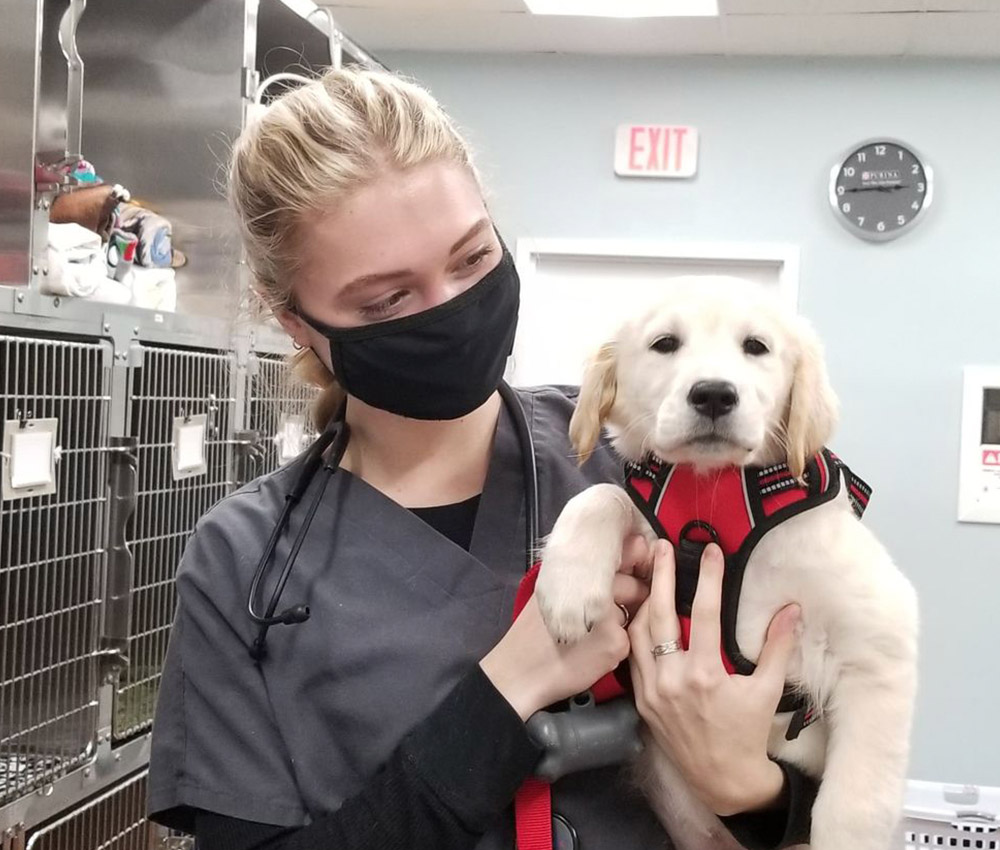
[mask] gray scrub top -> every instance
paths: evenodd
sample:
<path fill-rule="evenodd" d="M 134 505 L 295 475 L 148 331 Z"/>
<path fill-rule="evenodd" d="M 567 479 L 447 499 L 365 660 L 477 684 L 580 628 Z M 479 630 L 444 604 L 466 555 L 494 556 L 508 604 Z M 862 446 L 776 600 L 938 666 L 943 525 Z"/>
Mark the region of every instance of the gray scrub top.
<path fill-rule="evenodd" d="M 369 485 L 341 469 L 332 476 L 282 597 L 281 606 L 308 603 L 312 616 L 306 623 L 270 629 L 267 657 L 258 668 L 247 653 L 257 631 L 245 609 L 253 571 L 298 471 L 299 460 L 255 481 L 221 501 L 199 521 L 176 574 L 179 605 L 169 645 L 154 724 L 148 805 L 152 814 L 183 805 L 279 826 L 298 826 L 337 808 L 373 775 L 406 733 L 441 701 L 467 669 L 495 645 L 509 626 L 516 589 L 524 571 L 524 491 L 520 450 L 509 412 L 502 410 L 469 553 Z M 553 808 L 573 823 L 586 850 L 670 847 L 670 841 L 620 769 L 611 768 L 572 775 L 553 785 Z M 577 390 L 543 388 L 518 391 L 534 439 L 539 487 L 540 532 L 547 535 L 566 500 L 592 483 L 621 480 L 622 466 L 605 445 L 581 469 L 566 436 Z M 276 550 L 261 599 L 268 598 L 322 472 L 302 500 Z M 512 812 L 477 845 L 480 850 L 514 847 Z"/>

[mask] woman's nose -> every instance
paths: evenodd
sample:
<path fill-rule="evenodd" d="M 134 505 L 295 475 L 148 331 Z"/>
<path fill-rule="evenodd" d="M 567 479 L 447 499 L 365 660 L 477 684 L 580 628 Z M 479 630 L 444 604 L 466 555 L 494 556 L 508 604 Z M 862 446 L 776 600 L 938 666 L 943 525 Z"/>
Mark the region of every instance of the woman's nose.
<path fill-rule="evenodd" d="M 441 278 L 427 283 L 425 290 L 425 302 L 424 309 L 430 309 L 446 302 L 465 291 L 468 287 L 467 282 L 445 278 Z"/>

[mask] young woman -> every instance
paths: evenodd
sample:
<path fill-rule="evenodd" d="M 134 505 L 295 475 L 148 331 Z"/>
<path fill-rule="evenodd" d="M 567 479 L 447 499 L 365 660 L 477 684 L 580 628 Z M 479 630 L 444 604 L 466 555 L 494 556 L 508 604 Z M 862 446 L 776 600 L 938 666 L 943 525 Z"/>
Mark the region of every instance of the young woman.
<path fill-rule="evenodd" d="M 515 404 L 504 404 L 498 390 L 518 317 L 518 281 L 512 260 L 494 228 L 468 147 L 431 95 L 393 75 L 343 69 L 283 96 L 235 143 L 229 190 L 258 292 L 297 344 L 297 370 L 324 388 L 316 410 L 317 426 L 343 417 L 350 435 L 335 472 L 317 472 L 279 540 L 256 605 L 266 603 L 313 501 L 318 500 L 279 606 L 309 605 L 308 620 L 272 627 L 258 661 L 248 654 L 260 632 L 245 608 L 254 570 L 303 464 L 302 458 L 225 498 L 198 523 L 177 575 L 179 603 L 154 723 L 149 809 L 156 820 L 197 834 L 200 850 L 267 848 L 513 848 L 512 797 L 540 757 L 523 724 L 534 712 L 584 690 L 629 655 L 628 623 L 647 597 L 652 555 L 638 538 L 626 545 L 613 606 L 583 641 L 568 647 L 553 643 L 532 601 L 511 626 L 513 600 L 526 566 L 525 440 L 517 425 L 527 423 L 537 468 L 539 529 L 545 535 L 568 498 L 593 482 L 619 479 L 622 467 L 605 447 L 579 468 L 566 438 L 575 392 L 563 389 L 516 390 Z M 791 768 L 768 761 L 765 743 L 784 677 L 783 663 L 770 663 L 733 690 L 699 689 L 640 707 L 661 743 L 675 750 L 688 780 L 748 846 L 783 846 L 805 837 L 814 785 Z M 617 767 L 569 775 L 553 785 L 553 808 L 588 850 L 669 847 L 671 841 Z M 697 628 L 718 627 L 718 582 L 705 580 Z M 662 604 L 639 617 L 645 643 L 670 630 Z M 767 651 L 780 661 L 792 644 L 790 621 L 772 627 Z M 643 657 L 632 668 L 648 678 L 654 659 Z M 669 549 L 658 553 L 655 568 L 671 570 Z M 686 668 L 696 681 L 702 672 L 692 661 Z"/>

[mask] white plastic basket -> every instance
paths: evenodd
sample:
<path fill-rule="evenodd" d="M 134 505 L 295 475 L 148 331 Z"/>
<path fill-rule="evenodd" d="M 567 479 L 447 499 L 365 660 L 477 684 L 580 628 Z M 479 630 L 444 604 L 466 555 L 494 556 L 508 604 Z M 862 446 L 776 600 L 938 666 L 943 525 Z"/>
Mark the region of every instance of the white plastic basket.
<path fill-rule="evenodd" d="M 911 780 L 908 784 L 904 814 L 899 827 L 898 840 L 894 846 L 903 850 L 924 850 L 928 848 L 969 848 L 973 850 L 1000 850 L 1000 788 L 969 785 L 953 785 Z"/>

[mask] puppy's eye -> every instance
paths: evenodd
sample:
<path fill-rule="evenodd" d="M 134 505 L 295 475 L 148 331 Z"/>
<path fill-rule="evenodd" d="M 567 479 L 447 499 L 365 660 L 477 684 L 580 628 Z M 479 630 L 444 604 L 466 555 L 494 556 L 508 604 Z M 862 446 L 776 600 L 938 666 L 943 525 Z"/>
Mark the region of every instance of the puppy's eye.
<path fill-rule="evenodd" d="M 743 342 L 742 348 L 745 353 L 751 356 L 761 356 L 769 353 L 769 348 L 759 337 L 748 336 Z"/>
<path fill-rule="evenodd" d="M 678 337 L 671 334 L 666 334 L 655 339 L 650 346 L 650 350 L 665 354 L 674 353 L 680 348 L 681 343 Z"/>

